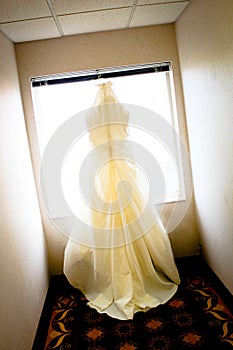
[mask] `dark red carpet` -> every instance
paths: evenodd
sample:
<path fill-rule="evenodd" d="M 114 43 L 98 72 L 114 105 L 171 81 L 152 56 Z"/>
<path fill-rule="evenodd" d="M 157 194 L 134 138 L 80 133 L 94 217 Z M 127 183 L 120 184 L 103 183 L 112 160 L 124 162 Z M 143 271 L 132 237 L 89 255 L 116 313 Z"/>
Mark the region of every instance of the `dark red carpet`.
<path fill-rule="evenodd" d="M 178 259 L 177 263 L 182 282 L 175 296 L 167 303 L 144 313 L 140 312 L 136 314 L 133 320 L 123 321 L 113 319 L 104 314 L 100 314 L 86 306 L 86 299 L 80 292 L 71 287 L 63 276 L 59 278 L 59 284 L 54 283 L 54 287 L 50 291 L 50 302 L 52 309 L 50 314 L 48 327 L 43 327 L 47 335 L 43 345 L 42 336 L 37 335 L 33 349 L 60 350 L 72 349 L 77 350 L 83 349 L 88 350 L 134 350 L 159 349 L 163 350 L 178 349 L 198 349 L 209 350 L 233 349 L 233 317 L 229 309 L 232 302 L 232 297 L 217 280 L 213 274 L 199 258 L 191 259 Z"/>

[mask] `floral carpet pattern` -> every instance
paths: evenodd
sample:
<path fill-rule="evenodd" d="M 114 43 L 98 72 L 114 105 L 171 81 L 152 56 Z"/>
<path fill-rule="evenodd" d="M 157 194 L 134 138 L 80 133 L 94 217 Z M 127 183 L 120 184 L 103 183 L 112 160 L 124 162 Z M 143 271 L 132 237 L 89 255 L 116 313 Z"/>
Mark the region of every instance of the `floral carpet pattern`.
<path fill-rule="evenodd" d="M 233 349 L 233 316 L 207 278 L 197 274 L 188 277 L 181 274 L 181 283 L 175 296 L 168 302 L 144 313 L 142 312 L 136 313 L 133 320 L 123 321 L 111 318 L 104 314 L 100 314 L 86 305 L 87 300 L 80 292 L 67 284 L 62 293 L 56 293 L 55 296 L 51 318 L 44 350 L 140 350 L 153 349 L 157 350 L 184 349 L 222 350 Z"/>

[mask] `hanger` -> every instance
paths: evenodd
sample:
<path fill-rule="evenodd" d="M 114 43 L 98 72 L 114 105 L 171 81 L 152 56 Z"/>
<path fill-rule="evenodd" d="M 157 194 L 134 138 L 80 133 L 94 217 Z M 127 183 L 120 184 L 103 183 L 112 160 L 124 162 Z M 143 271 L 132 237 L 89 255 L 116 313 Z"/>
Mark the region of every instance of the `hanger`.
<path fill-rule="evenodd" d="M 98 85 L 103 84 L 108 82 L 108 79 L 104 78 L 101 77 L 101 74 L 100 77 L 98 77 L 96 81 Z"/>

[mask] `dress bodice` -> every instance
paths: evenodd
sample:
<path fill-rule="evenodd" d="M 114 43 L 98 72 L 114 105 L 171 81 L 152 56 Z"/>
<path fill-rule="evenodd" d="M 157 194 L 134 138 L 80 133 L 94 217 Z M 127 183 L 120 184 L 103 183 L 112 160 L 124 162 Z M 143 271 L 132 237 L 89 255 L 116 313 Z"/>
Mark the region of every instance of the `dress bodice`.
<path fill-rule="evenodd" d="M 93 107 L 88 110 L 86 118 L 86 124 L 88 128 L 89 132 L 89 138 L 92 143 L 96 145 L 108 141 L 118 139 L 124 139 L 128 137 L 127 129 L 129 116 L 127 111 L 122 104 L 119 103 L 111 87 L 112 84 L 109 81 L 108 83 L 100 84 L 99 89 Z"/>

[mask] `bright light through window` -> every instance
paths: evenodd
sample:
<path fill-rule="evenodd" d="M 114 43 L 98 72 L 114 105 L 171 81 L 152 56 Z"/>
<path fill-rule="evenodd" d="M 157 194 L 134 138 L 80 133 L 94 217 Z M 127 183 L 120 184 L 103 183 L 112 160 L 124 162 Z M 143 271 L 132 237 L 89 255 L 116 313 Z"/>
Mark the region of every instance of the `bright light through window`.
<path fill-rule="evenodd" d="M 38 136 L 38 140 L 41 154 L 42 156 L 49 140 L 57 129 L 67 120 L 78 113 L 91 107 L 97 94 L 99 81 L 97 80 L 83 81 L 33 87 L 32 90 Z M 112 88 L 120 103 L 138 105 L 153 111 L 162 116 L 179 134 L 174 93 L 174 88 L 172 76 L 172 71 L 159 72 L 124 76 L 104 79 L 104 82 L 112 81 Z M 149 150 L 156 159 L 160 165 L 164 176 L 166 187 L 166 197 L 165 202 L 170 202 L 185 199 L 182 165 L 179 144 L 174 144 L 176 151 L 178 163 L 174 161 L 165 146 L 154 138 L 144 134 L 142 130 L 135 128 L 129 128 L 130 134 L 130 139 L 136 142 L 143 139 L 143 146 Z"/>

